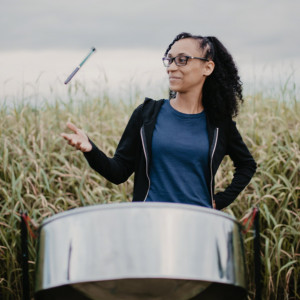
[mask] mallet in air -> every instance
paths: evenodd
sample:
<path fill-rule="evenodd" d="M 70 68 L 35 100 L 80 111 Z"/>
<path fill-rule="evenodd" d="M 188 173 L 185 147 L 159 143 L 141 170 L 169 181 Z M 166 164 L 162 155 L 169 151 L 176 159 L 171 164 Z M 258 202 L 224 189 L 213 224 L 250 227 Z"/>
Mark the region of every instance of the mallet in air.
<path fill-rule="evenodd" d="M 97 49 L 93 47 L 89 53 L 84 59 L 75 69 L 69 76 L 64 83 L 64 84 L 68 84 L 70 81 L 79 70 L 82 66 L 92 54 L 92 53 Z"/>

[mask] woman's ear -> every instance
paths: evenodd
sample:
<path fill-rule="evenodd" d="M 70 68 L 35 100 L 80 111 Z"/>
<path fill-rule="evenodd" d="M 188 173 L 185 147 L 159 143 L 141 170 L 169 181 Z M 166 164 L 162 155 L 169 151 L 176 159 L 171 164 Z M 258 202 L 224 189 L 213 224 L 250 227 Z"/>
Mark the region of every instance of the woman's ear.
<path fill-rule="evenodd" d="M 212 71 L 213 72 L 215 65 L 213 61 L 211 60 L 207 62 L 206 62 L 205 66 L 204 75 L 207 76 L 211 75 Z"/>

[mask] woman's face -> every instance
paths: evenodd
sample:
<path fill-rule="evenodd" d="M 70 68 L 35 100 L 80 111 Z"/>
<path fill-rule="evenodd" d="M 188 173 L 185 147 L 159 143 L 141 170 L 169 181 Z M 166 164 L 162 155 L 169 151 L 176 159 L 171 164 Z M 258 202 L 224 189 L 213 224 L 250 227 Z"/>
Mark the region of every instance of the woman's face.
<path fill-rule="evenodd" d="M 188 59 L 186 66 L 177 66 L 174 61 L 168 68 L 167 66 L 167 72 L 169 76 L 169 85 L 170 89 L 176 92 L 182 93 L 193 92 L 191 91 L 201 92 L 206 77 L 212 73 L 215 64 L 211 61 L 208 62 L 197 59 Z M 187 56 L 200 57 L 204 57 L 203 51 L 199 46 L 199 41 L 191 38 L 188 38 L 177 41 L 174 44 L 168 53 L 167 57 L 175 57 L 179 55 Z"/>

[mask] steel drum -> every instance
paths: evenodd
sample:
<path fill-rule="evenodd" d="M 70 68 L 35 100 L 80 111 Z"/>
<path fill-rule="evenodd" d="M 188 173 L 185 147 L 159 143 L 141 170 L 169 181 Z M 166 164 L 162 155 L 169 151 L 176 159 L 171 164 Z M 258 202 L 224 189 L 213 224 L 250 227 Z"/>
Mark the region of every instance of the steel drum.
<path fill-rule="evenodd" d="M 98 205 L 74 209 L 66 212 L 60 213 L 45 220 L 40 227 L 39 246 L 37 257 L 35 296 L 36 300 L 55 299 L 133 300 L 138 299 L 152 300 L 223 299 L 245 299 L 246 289 L 244 255 L 239 223 L 232 217 L 222 212 L 193 205 L 162 203 L 127 203 Z"/>

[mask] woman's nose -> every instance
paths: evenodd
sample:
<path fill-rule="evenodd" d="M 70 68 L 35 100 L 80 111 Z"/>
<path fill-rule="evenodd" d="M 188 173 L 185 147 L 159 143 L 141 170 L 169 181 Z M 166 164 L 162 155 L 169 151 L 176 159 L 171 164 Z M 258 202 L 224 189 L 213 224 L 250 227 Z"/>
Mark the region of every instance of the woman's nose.
<path fill-rule="evenodd" d="M 177 66 L 175 63 L 175 61 L 173 61 L 167 68 L 167 72 L 177 70 L 178 67 Z"/>

